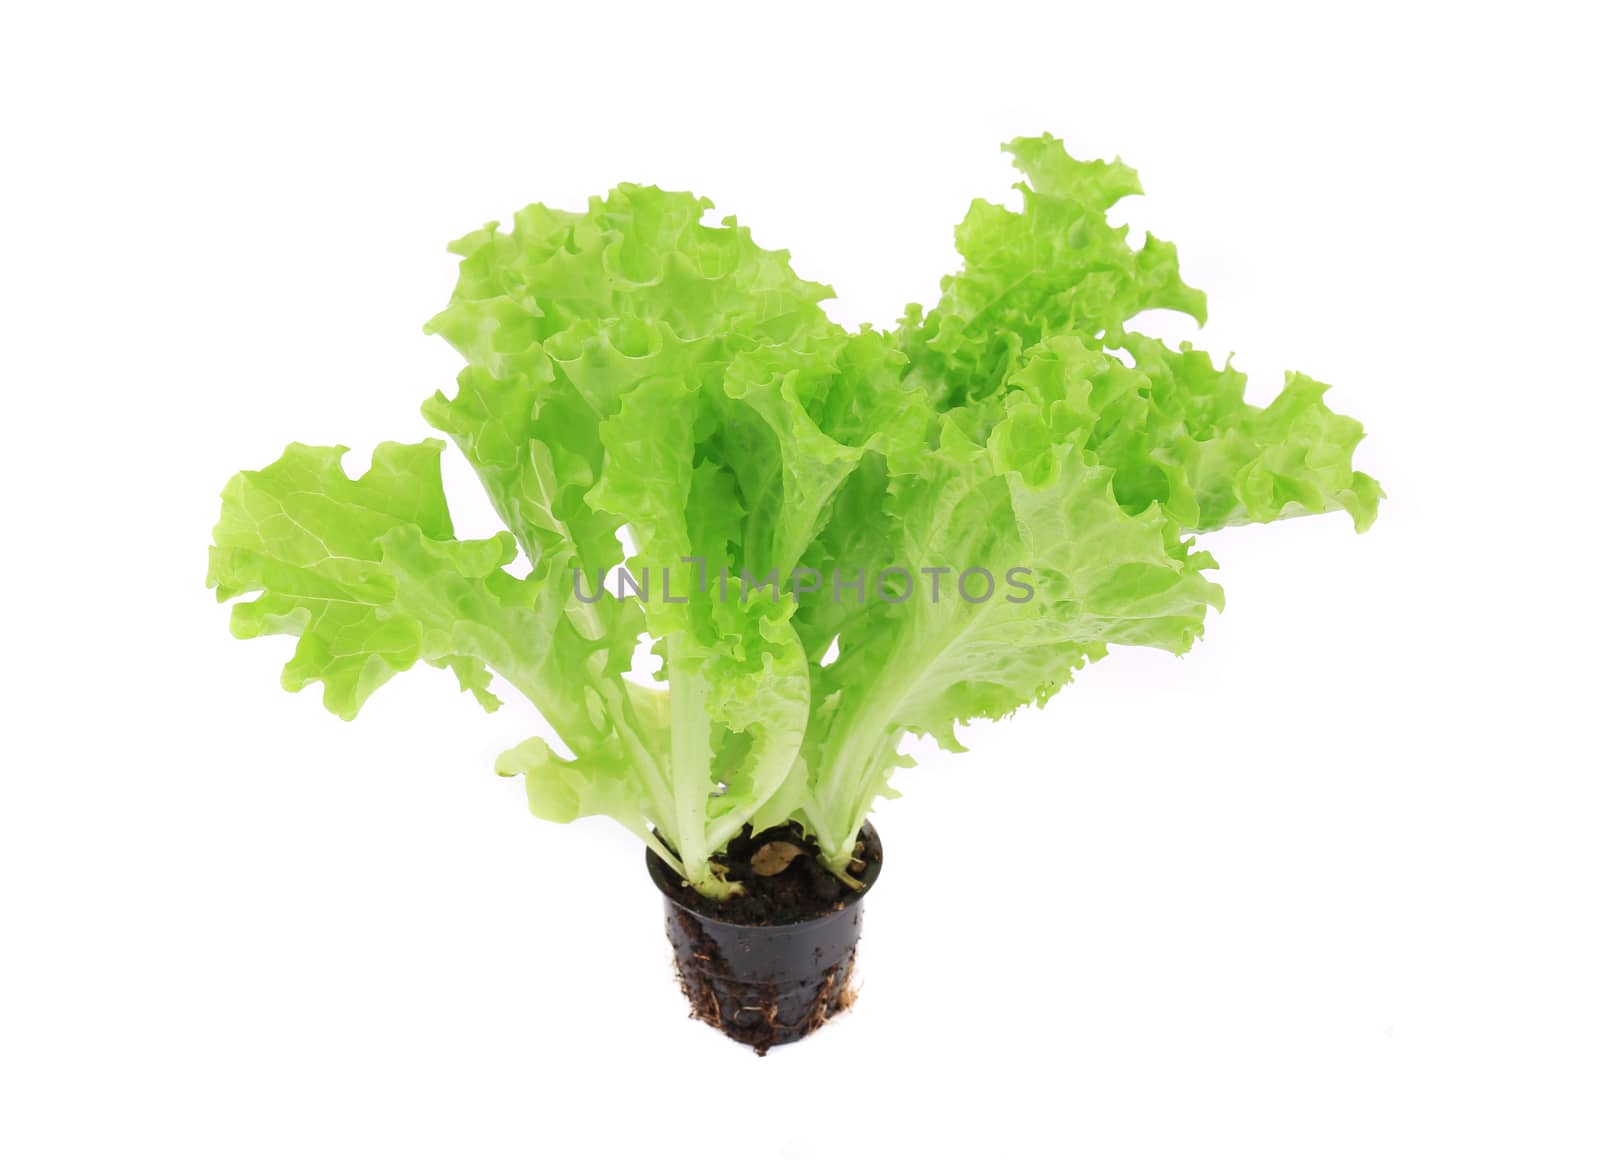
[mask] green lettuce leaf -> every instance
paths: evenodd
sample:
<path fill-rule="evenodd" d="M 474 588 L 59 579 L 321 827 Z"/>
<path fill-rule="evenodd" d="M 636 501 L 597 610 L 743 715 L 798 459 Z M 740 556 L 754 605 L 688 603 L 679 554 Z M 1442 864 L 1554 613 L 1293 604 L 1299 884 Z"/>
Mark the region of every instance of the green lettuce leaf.
<path fill-rule="evenodd" d="M 917 733 L 958 749 L 957 726 L 1042 703 L 1116 645 L 1187 651 L 1223 598 L 1192 535 L 1233 524 L 1344 510 L 1362 531 L 1374 520 L 1382 489 L 1351 464 L 1362 426 L 1326 406 L 1326 386 L 1297 373 L 1265 408 L 1245 403 L 1245 376 L 1186 344 L 1175 350 L 1137 330 L 1141 312 L 1168 308 L 1204 321 L 1205 297 L 1182 280 L 1173 246 L 1147 235 L 1136 247 L 1106 213 L 1141 185 L 1122 162 L 1078 162 L 1050 135 L 1006 145 L 1024 176 L 1020 211 L 978 200 L 955 232 L 963 263 L 929 311 L 912 304 L 896 331 L 845 331 L 822 311 L 830 288 L 796 275 L 785 251 L 763 249 L 735 219 L 706 220 L 711 203 L 691 194 L 625 184 L 573 213 L 535 205 L 456 241 L 460 277 L 447 306 L 427 324 L 467 360 L 454 389 L 426 400 L 422 413 L 470 462 L 507 531 L 485 540 L 456 540 L 439 480 L 440 442 L 381 445 L 359 480 L 341 470 L 342 448 L 291 446 L 277 462 L 226 485 L 209 581 L 233 607 L 234 632 L 298 636 L 285 687 L 321 682 L 326 706 L 348 719 L 382 683 L 420 661 L 448 670 L 487 709 L 498 707 L 492 673 L 533 704 L 549 728 L 502 753 L 496 770 L 523 779 L 531 811 L 555 822 L 601 813 L 627 824 L 704 894 L 732 892 L 716 857 L 740 830 L 799 820 L 845 880 L 856 833 Z M 652 678 L 630 672 L 640 641 L 660 662 Z"/>
<path fill-rule="evenodd" d="M 291 445 L 272 466 L 235 475 L 224 490 L 221 518 L 215 529 L 208 582 L 223 601 L 255 593 L 232 607 L 232 630 L 241 638 L 277 633 L 300 639 L 282 678 L 290 691 L 321 681 L 325 706 L 349 720 L 379 686 L 421 660 L 447 668 L 488 707 L 498 703 L 487 690 L 487 670 L 496 671 L 575 738 L 601 733 L 567 687 L 618 662 L 608 655 L 621 641 L 590 641 L 557 631 L 559 589 L 514 577 L 504 570 L 517 551 L 509 533 L 467 542 L 455 539 L 438 472 L 442 442 L 431 440 L 418 444 L 381 443 L 366 474 L 352 481 L 340 466 L 346 448 Z"/>

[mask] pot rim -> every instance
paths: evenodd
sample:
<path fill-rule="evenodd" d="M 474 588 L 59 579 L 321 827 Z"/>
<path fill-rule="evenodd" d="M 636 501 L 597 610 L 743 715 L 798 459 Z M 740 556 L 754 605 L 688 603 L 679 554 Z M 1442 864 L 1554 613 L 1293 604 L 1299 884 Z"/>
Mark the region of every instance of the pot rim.
<path fill-rule="evenodd" d="M 857 837 L 878 846 L 878 859 L 868 862 L 861 890 L 853 893 L 835 908 L 813 917 L 780 923 L 751 923 L 732 920 L 684 902 L 674 895 L 669 884 L 674 876 L 670 867 L 646 844 L 645 849 L 647 870 L 652 882 L 668 903 L 680 909 L 689 911 L 704 922 L 716 923 L 731 928 L 759 931 L 795 930 L 836 919 L 860 904 L 878 880 L 883 863 L 881 839 L 871 821 L 866 820 Z M 695 900 L 704 897 L 695 892 Z"/>

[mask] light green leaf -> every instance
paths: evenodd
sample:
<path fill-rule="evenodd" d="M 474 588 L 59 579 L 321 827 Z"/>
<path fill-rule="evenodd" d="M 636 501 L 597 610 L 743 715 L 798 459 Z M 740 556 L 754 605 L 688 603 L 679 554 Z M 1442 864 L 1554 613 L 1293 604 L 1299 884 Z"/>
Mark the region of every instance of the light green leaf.
<path fill-rule="evenodd" d="M 785 251 L 762 248 L 734 218 L 708 222 L 709 200 L 628 183 L 572 212 L 535 205 L 458 239 L 459 277 L 448 305 L 427 324 L 466 358 L 454 390 L 427 400 L 422 414 L 464 454 L 508 531 L 484 540 L 456 540 L 439 479 L 440 442 L 381 445 L 360 480 L 341 470 L 342 449 L 292 445 L 276 463 L 228 482 L 209 573 L 240 637 L 282 632 L 300 638 L 282 678 L 291 690 L 321 681 L 326 706 L 348 719 L 382 683 L 421 660 L 447 670 L 488 710 L 496 676 L 535 706 L 567 754 L 537 736 L 502 754 L 496 770 L 523 779 L 532 812 L 558 822 L 603 813 L 627 824 L 705 894 L 729 893 L 714 859 L 740 829 L 800 820 L 843 874 L 863 819 L 908 760 L 899 749 L 909 733 L 959 749 L 958 726 L 1043 702 L 1116 645 L 1185 652 L 1223 601 L 1211 557 L 1186 536 L 1228 525 L 1343 509 L 1365 530 L 1383 493 L 1352 461 L 1363 429 L 1325 404 L 1325 385 L 1296 373 L 1267 407 L 1246 404 L 1244 375 L 1185 343 L 1176 350 L 1137 332 L 1141 312 L 1168 308 L 1204 322 L 1205 297 L 1182 280 L 1174 247 L 1148 235 L 1136 246 L 1106 215 L 1141 184 L 1122 162 L 1077 161 L 1049 134 L 1006 145 L 1022 175 L 1020 210 L 978 199 L 955 231 L 962 262 L 929 311 L 913 304 L 895 332 L 843 330 L 821 310 L 830 288 L 796 275 Z M 621 563 L 648 596 L 627 600 L 595 589 Z M 628 676 L 641 640 L 662 663 L 653 683 Z"/>

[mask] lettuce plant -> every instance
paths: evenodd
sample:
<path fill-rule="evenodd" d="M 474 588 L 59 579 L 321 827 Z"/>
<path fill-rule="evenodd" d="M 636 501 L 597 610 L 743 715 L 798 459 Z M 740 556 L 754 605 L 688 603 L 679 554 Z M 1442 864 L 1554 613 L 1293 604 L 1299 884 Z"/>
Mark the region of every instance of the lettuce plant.
<path fill-rule="evenodd" d="M 1115 644 L 1185 652 L 1223 596 L 1192 533 L 1343 508 L 1361 531 L 1375 518 L 1379 485 L 1350 465 L 1362 427 L 1323 404 L 1324 385 L 1295 373 L 1266 408 L 1244 402 L 1245 376 L 1186 344 L 1175 349 L 1128 327 L 1140 312 L 1163 307 L 1204 321 L 1204 295 L 1181 281 L 1174 247 L 1147 235 L 1136 249 L 1106 210 L 1141 187 L 1123 163 L 1078 162 L 1049 135 L 1007 145 L 1024 177 L 1020 212 L 979 199 L 955 232 L 964 263 L 929 311 L 911 305 L 897 329 L 846 331 L 821 310 L 831 289 L 796 276 L 785 252 L 761 249 L 733 217 L 708 225 L 709 200 L 627 184 L 576 213 L 528 206 L 504 233 L 493 223 L 454 242 L 460 278 L 448 305 L 427 325 L 467 359 L 454 391 L 425 401 L 422 413 L 471 463 L 508 530 L 485 540 L 456 538 L 440 482 L 441 441 L 381 444 L 360 479 L 342 471 L 343 448 L 291 445 L 277 462 L 227 483 L 208 578 L 231 609 L 237 637 L 284 632 L 300 638 L 282 678 L 288 690 L 321 681 L 325 706 L 348 720 L 386 680 L 421 661 L 449 670 L 487 710 L 497 708 L 491 673 L 532 703 L 549 728 L 501 754 L 497 772 L 523 778 L 533 813 L 556 822 L 605 813 L 631 828 L 703 895 L 739 889 L 722 877 L 716 855 L 739 831 L 798 820 L 845 880 L 857 833 L 917 733 L 959 750 L 954 725 L 1042 703 Z M 629 672 L 641 638 L 660 660 L 653 677 Z"/>

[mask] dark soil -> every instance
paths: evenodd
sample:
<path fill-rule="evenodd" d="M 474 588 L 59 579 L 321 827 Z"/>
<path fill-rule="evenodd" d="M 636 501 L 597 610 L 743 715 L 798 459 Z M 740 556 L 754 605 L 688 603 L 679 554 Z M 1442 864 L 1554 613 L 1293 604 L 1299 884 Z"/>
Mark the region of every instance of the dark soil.
<path fill-rule="evenodd" d="M 748 825 L 730 844 L 726 852 L 714 859 L 726 868 L 726 879 L 743 884 L 745 893 L 719 900 L 706 898 L 668 872 L 668 894 L 681 905 L 707 917 L 743 925 L 780 925 L 811 920 L 841 908 L 857 893 L 821 863 L 817 844 L 805 835 L 799 825 L 793 822 L 752 835 Z M 788 843 L 801 850 L 780 873 L 768 875 L 759 874 L 752 862 L 763 848 L 774 842 Z M 879 842 L 858 842 L 850 873 L 859 881 L 870 881 L 883 854 Z"/>

